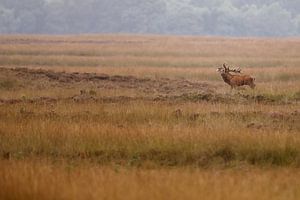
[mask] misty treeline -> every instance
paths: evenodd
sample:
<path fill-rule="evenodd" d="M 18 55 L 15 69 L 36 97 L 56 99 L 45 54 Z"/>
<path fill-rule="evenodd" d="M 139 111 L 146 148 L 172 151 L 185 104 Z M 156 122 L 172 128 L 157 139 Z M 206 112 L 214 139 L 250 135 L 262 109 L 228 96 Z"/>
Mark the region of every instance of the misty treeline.
<path fill-rule="evenodd" d="M 0 34 L 10 33 L 65 34 L 90 33 L 139 33 L 162 34 L 210 35 L 247 36 L 296 36 L 300 35 L 300 0 L 192 0 L 0 0 Z"/>

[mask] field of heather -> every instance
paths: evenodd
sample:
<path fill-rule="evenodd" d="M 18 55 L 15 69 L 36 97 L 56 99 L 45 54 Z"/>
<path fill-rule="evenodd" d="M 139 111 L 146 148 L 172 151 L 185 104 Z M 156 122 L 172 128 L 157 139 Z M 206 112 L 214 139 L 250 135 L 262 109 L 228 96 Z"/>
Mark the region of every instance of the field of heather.
<path fill-rule="evenodd" d="M 259 38 L 242 38 L 116 35 L 40 36 L 23 35 L 11 36 L 1 35 L 0 43 L 0 199 L 207 199 L 300 199 L 300 193 L 300 38 L 269 39 Z M 242 69 L 242 73 L 255 77 L 256 88 L 252 90 L 247 86 L 232 90 L 215 70 L 224 63 Z"/>

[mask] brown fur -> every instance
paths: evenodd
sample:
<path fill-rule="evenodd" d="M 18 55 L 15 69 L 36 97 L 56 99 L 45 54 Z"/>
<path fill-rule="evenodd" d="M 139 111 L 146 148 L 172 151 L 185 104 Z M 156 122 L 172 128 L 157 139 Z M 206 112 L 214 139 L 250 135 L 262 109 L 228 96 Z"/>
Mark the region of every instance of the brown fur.
<path fill-rule="evenodd" d="M 224 69 L 220 68 L 216 71 L 219 71 L 220 72 L 223 79 L 225 83 L 226 83 L 232 87 L 230 88 L 234 88 L 240 86 L 247 85 L 251 88 L 254 89 L 255 87 L 254 81 L 255 79 L 248 75 L 234 75 L 230 73 L 229 74 L 230 70 L 228 66 L 227 68 L 225 64 L 223 64 Z"/>

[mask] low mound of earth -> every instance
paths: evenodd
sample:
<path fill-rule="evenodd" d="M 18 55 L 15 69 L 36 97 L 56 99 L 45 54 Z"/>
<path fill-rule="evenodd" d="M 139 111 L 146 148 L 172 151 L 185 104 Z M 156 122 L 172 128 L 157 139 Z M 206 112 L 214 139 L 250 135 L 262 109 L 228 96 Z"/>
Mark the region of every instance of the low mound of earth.
<path fill-rule="evenodd" d="M 216 86 L 205 82 L 187 80 L 182 78 L 178 79 L 160 78 L 145 78 L 130 76 L 113 75 L 92 73 L 81 73 L 75 72 L 71 73 L 54 71 L 41 69 L 17 68 L 0 68 L 0 90 L 11 90 L 15 91 L 30 90 L 35 91 L 37 97 L 29 98 L 15 98 L 9 99 L 2 96 L 0 99 L 0 104 L 11 104 L 23 102 L 35 103 L 38 102 L 54 102 L 62 100 L 71 100 L 77 102 L 93 101 L 108 102 L 113 102 L 137 100 L 160 101 L 194 101 L 192 102 L 203 101 L 233 103 L 239 102 L 240 103 L 252 101 L 266 103 L 271 103 L 275 101 L 262 95 L 253 96 L 240 94 L 239 92 L 235 93 L 225 94 L 217 93 Z M 39 91 L 55 89 L 56 87 L 62 91 L 70 89 L 75 89 L 76 93 L 72 93 L 72 95 L 63 98 L 52 95 L 40 96 Z M 96 95 L 104 91 L 120 91 L 129 90 L 131 95 Z M 90 87 L 97 89 L 89 90 Z"/>
<path fill-rule="evenodd" d="M 213 93 L 215 89 L 213 86 L 206 83 L 200 82 L 191 82 L 187 80 L 183 79 L 178 79 L 158 78 L 154 79 L 146 78 L 140 78 L 132 76 L 109 75 L 105 74 L 87 73 L 81 73 L 73 72 L 75 73 L 57 72 L 48 70 L 38 69 L 19 68 L 9 69 L 5 68 L 1 68 L 0 73 L 6 76 L 15 77 L 19 80 L 29 80 L 38 85 L 42 80 L 43 84 L 48 83 L 49 86 L 58 86 L 63 87 L 72 84 L 77 83 L 92 82 L 99 88 L 117 89 L 124 88 L 130 88 L 135 89 L 138 91 L 142 91 L 146 93 L 157 92 L 160 94 L 179 93 L 187 93 L 198 92 Z"/>
<path fill-rule="evenodd" d="M 200 82 L 193 82 L 183 79 L 179 79 L 157 78 L 153 79 L 149 78 L 142 78 L 131 76 L 110 75 L 106 74 L 86 73 L 77 73 L 57 72 L 49 70 L 39 69 L 17 68 L 0 68 L 0 78 L 5 79 L 16 80 L 19 84 L 14 85 L 14 90 L 21 90 L 27 88 L 42 90 L 46 90 L 50 88 L 67 88 L 91 84 L 96 90 L 101 92 L 101 89 L 112 90 L 122 90 L 129 89 L 135 93 L 143 94 L 139 96 L 149 99 L 157 99 L 161 97 L 172 96 L 179 96 L 177 95 L 196 93 L 211 94 L 215 93 L 215 87 L 206 83 Z M 78 95 L 72 96 L 70 98 L 77 100 L 90 98 L 95 100 L 99 99 L 88 91 L 78 89 Z M 123 96 L 118 99 L 130 99 L 130 97 Z M 49 100 L 49 98 L 42 97 L 36 99 Z M 107 100 L 114 100 L 110 97 L 106 97 Z M 12 100 L 9 102 L 17 102 L 20 100 Z"/>

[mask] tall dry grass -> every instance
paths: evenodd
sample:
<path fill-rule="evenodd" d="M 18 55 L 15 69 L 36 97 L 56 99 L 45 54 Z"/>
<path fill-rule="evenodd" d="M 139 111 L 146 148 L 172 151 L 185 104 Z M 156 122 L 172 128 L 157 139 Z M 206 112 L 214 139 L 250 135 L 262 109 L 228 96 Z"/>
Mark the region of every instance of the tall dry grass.
<path fill-rule="evenodd" d="M 260 166 L 268 165 L 281 166 L 300 166 L 300 138 L 297 133 L 299 132 L 299 116 L 294 116 L 292 112 L 297 111 L 297 105 L 277 106 L 263 106 L 254 104 L 248 105 L 230 105 L 203 103 L 188 103 L 183 105 L 163 103 L 135 102 L 104 104 L 93 103 L 80 105 L 69 102 L 49 105 L 17 105 L 4 107 L 0 113 L 2 119 L 0 123 L 1 133 L 0 152 L 4 155 L 9 154 L 9 158 L 16 159 L 24 159 L 32 157 L 46 158 L 55 160 L 60 159 L 68 161 L 78 161 L 86 159 L 99 164 L 116 163 L 124 165 L 142 166 L 146 163 L 155 166 L 184 166 L 207 167 L 213 165 L 229 166 L 243 163 Z M 274 118 L 273 111 L 285 113 Z M 175 113 L 179 108 L 182 114 Z"/>
<path fill-rule="evenodd" d="M 197 199 L 201 198 L 218 200 L 253 199 L 268 199 L 281 200 L 288 199 L 295 200 L 299 198 L 300 194 L 299 170 L 273 169 L 264 170 L 258 169 L 240 169 L 220 171 L 216 169 L 212 170 L 184 169 L 161 169 L 147 170 L 121 169 L 116 166 L 115 168 L 91 166 L 84 164 L 78 167 L 70 167 L 63 164 L 50 164 L 46 162 L 38 163 L 34 161 L 10 162 L 0 162 L 0 198 L 9 200 L 14 199 L 29 199 L 33 200 L 38 199 L 123 199 Z"/>

